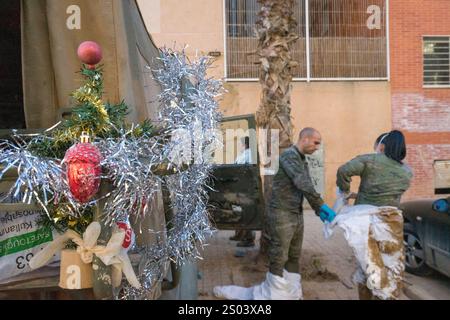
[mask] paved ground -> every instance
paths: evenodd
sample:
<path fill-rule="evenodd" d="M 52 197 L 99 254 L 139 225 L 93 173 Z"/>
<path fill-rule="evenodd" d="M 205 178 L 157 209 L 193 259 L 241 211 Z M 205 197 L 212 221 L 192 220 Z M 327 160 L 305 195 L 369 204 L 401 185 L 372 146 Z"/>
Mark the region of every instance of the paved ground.
<path fill-rule="evenodd" d="M 351 276 L 354 270 L 356 262 L 344 238 L 340 232 L 336 233 L 330 241 L 325 241 L 322 234 L 322 222 L 313 213 L 308 211 L 305 215 L 305 232 L 301 262 L 302 283 L 304 299 L 341 299 L 350 300 L 357 299 L 357 292 L 351 281 Z M 214 299 L 212 292 L 214 286 L 233 284 L 248 287 L 262 282 L 268 269 L 266 262 L 262 260 L 258 254 L 259 250 L 259 240 L 256 247 L 247 249 L 237 249 L 234 242 L 227 239 L 234 233 L 230 231 L 219 231 L 204 252 L 204 260 L 199 263 L 199 267 L 202 277 L 199 281 L 199 289 L 200 299 Z M 245 257 L 235 257 L 236 250 L 246 252 Z"/>
<path fill-rule="evenodd" d="M 355 259 L 341 232 L 336 232 L 330 240 L 326 241 L 322 234 L 322 222 L 316 217 L 312 211 L 306 211 L 305 216 L 305 235 L 302 256 L 300 263 L 301 269 L 303 293 L 305 300 L 353 300 L 358 299 L 357 291 L 351 280 L 356 264 Z M 203 256 L 204 260 L 199 261 L 200 278 L 198 283 L 199 299 L 216 299 L 213 295 L 213 287 L 219 285 L 236 285 L 248 287 L 262 282 L 268 269 L 267 264 L 258 254 L 259 250 L 259 240 L 255 248 L 236 249 L 236 242 L 228 240 L 235 233 L 231 231 L 219 231 L 204 250 Z M 435 299 L 447 299 L 450 294 L 450 279 L 447 286 L 444 279 L 439 277 L 432 282 L 407 274 L 405 285 L 411 288 L 410 292 L 418 293 L 418 297 L 413 294 L 400 296 L 402 300 L 426 298 L 420 292 L 435 292 Z M 244 256 L 238 258 L 239 253 Z M 259 231 L 256 238 L 259 239 Z"/>
<path fill-rule="evenodd" d="M 406 274 L 405 279 L 405 292 L 411 299 L 434 300 L 450 300 L 450 278 L 436 272 L 434 272 L 431 276 L 421 277 L 410 274 Z"/>

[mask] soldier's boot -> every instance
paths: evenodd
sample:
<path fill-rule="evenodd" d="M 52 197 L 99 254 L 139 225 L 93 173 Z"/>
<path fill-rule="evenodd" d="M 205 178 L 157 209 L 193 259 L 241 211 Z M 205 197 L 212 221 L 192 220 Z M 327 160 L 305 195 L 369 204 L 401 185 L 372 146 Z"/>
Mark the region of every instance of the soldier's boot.
<path fill-rule="evenodd" d="M 242 241 L 238 242 L 236 246 L 239 247 L 254 247 L 255 245 L 254 241 L 250 241 L 246 240 L 244 241 Z"/>
<path fill-rule="evenodd" d="M 242 240 L 242 230 L 235 230 L 235 234 L 229 238 L 229 240 L 234 241 L 238 241 Z"/>
<path fill-rule="evenodd" d="M 251 230 L 243 230 L 242 233 L 241 241 L 237 243 L 237 247 L 254 247 L 255 245 L 255 232 Z"/>

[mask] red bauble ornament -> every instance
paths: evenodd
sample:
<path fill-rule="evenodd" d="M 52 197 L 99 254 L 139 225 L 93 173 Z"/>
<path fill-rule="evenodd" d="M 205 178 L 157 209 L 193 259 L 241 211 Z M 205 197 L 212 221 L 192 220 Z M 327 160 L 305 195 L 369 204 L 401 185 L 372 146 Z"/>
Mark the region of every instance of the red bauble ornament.
<path fill-rule="evenodd" d="M 77 52 L 79 59 L 85 64 L 89 65 L 90 69 L 95 68 L 95 65 L 99 63 L 101 61 L 102 57 L 102 51 L 100 45 L 99 46 L 96 42 L 90 41 L 85 41 L 79 45 Z"/>
<path fill-rule="evenodd" d="M 78 143 L 70 148 L 65 155 L 64 161 L 66 164 L 67 176 L 70 190 L 74 198 L 78 201 L 82 203 L 88 202 L 98 191 L 100 184 L 101 169 L 100 164 L 102 157 L 100 152 L 97 147 L 89 143 Z"/>

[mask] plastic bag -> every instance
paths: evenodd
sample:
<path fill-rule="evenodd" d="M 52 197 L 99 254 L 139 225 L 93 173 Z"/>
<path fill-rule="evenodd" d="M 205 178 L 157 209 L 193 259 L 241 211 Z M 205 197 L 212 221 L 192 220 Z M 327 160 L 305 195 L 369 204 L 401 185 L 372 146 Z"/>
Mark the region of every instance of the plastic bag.
<path fill-rule="evenodd" d="M 394 207 L 380 207 L 369 205 L 361 205 L 349 206 L 346 198 L 346 194 L 337 189 L 337 200 L 333 208 L 337 213 L 336 218 L 330 223 L 326 223 L 323 230 L 325 238 L 329 239 L 332 235 L 335 227 L 338 226 L 344 231 L 344 235 L 349 245 L 352 249 L 359 264 L 358 270 L 354 276 L 354 281 L 364 283 L 371 290 L 373 294 L 381 299 L 391 299 L 397 296 L 403 274 L 404 266 L 402 231 L 403 221 L 401 211 Z"/>

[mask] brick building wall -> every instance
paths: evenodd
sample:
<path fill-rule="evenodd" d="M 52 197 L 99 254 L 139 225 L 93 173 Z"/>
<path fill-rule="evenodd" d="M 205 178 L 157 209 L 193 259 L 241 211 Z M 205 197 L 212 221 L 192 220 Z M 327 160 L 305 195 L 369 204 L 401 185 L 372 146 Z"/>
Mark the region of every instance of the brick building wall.
<path fill-rule="evenodd" d="M 401 130 L 405 133 L 408 146 L 408 155 L 406 161 L 412 167 L 415 176 L 410 189 L 405 195 L 404 199 L 434 197 L 434 179 L 433 164 L 435 160 L 450 160 L 450 88 L 423 88 L 423 55 L 422 46 L 423 36 L 437 36 L 441 35 L 450 36 L 450 0 L 434 0 L 430 1 L 414 0 L 395 0 L 390 2 L 390 29 L 392 114 L 393 128 Z"/>

